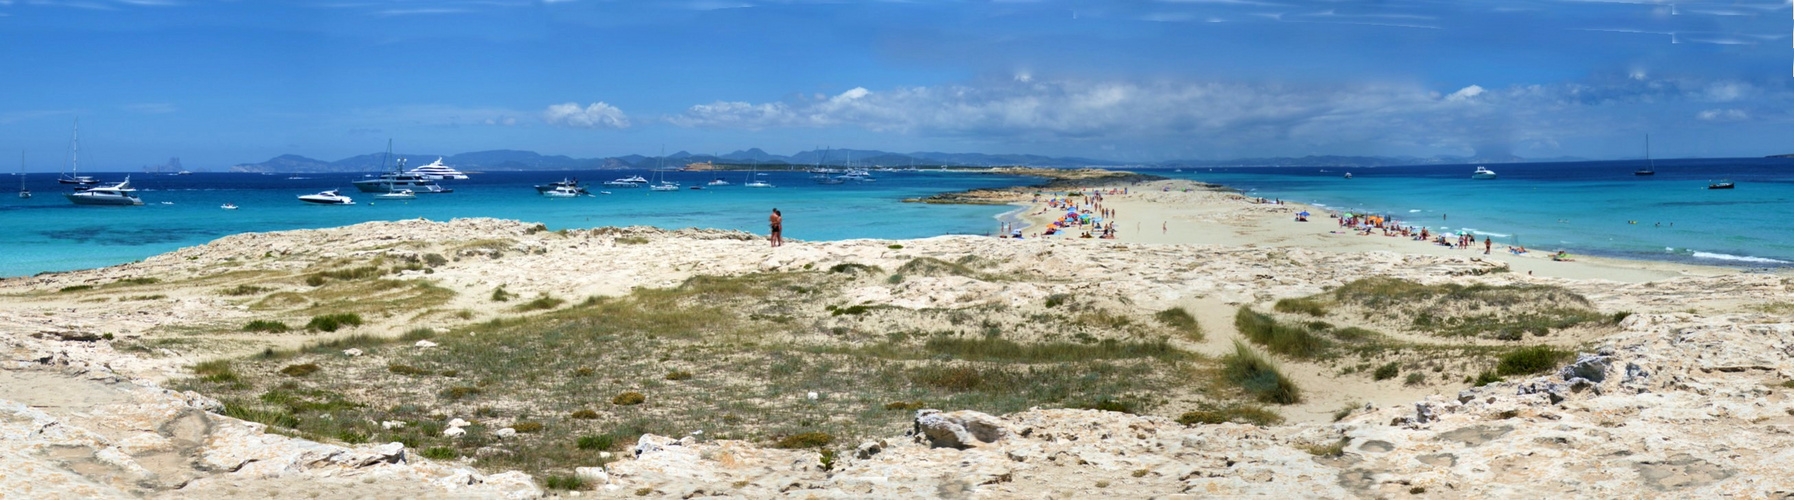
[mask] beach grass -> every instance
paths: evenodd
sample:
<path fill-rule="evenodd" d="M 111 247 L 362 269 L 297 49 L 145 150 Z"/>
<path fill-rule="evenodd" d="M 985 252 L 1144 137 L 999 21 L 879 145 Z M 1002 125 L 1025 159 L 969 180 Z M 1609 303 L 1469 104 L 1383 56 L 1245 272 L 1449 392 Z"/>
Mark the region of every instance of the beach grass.
<path fill-rule="evenodd" d="M 1157 313 L 1109 310 L 1086 303 L 1069 312 L 1033 304 L 1018 312 L 1003 304 L 959 309 L 909 309 L 869 303 L 865 314 L 831 315 L 827 303 L 869 270 L 823 270 L 694 277 L 668 289 L 639 288 L 622 296 L 596 298 L 526 316 L 503 317 L 441 331 L 418 328 L 398 338 L 355 335 L 230 361 L 175 384 L 229 400 L 237 412 L 296 435 L 325 440 L 398 441 L 447 456 L 473 456 L 484 446 L 505 450 L 479 459 L 480 468 L 555 475 L 602 462 L 596 453 L 634 440 L 643 431 L 678 436 L 697 428 L 718 439 L 745 439 L 768 444 L 814 432 L 834 437 L 825 450 L 908 429 L 913 406 L 1003 414 L 1040 406 L 1149 413 L 1165 404 L 1167 391 L 1205 391 L 1188 383 L 1212 371 L 1215 362 L 1174 347 L 1168 336 L 1194 327 L 1194 319 L 1152 320 Z M 1230 420 L 1268 422 L 1276 419 L 1222 395 L 1216 402 Z M 538 431 L 499 441 L 490 432 L 523 421 L 542 425 Z M 460 439 L 445 438 L 439 433 L 448 417 L 476 421 Z M 374 278 L 350 282 L 334 281 L 310 292 L 337 291 L 393 280 Z M 950 270 L 986 264 L 969 261 L 919 264 Z M 902 325 L 942 324 L 940 331 L 913 331 Z M 281 372 L 294 365 L 311 365 L 304 377 Z M 425 338 L 440 345 L 426 350 L 406 345 Z M 371 422 L 408 421 L 404 428 L 384 429 Z M 886 409 L 892 401 L 902 402 L 903 412 Z M 358 357 L 343 355 L 350 347 L 364 352 Z"/>
<path fill-rule="evenodd" d="M 1226 378 L 1260 402 L 1274 404 L 1286 405 L 1299 403 L 1302 399 L 1301 390 L 1294 382 L 1285 377 L 1274 363 L 1245 344 L 1236 340 L 1234 344 L 1234 353 L 1221 359 Z"/>

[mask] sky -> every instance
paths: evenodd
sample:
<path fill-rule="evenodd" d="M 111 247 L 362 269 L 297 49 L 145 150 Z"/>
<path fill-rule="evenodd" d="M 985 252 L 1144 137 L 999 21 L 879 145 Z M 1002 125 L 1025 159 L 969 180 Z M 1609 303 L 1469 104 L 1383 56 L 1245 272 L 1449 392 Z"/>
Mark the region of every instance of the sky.
<path fill-rule="evenodd" d="M 781 0 L 0 0 L 0 151 L 23 150 L 31 171 L 55 171 L 67 164 L 73 125 L 79 118 L 83 169 L 124 170 L 180 158 L 187 168 L 217 170 L 291 153 L 330 161 L 386 148 L 423 155 L 513 148 L 582 158 L 667 152 L 724 153 L 755 146 L 780 155 L 821 147 L 887 150 L 1043 154 L 1130 162 L 1316 155 L 1583 157 L 1597 159 L 1641 157 L 1647 133 L 1655 157 L 1726 157 L 1794 153 L 1794 42 L 1789 35 L 1794 13 L 1787 1 L 1513 0 L 1499 1 L 1353 0 L 825 1 Z"/>

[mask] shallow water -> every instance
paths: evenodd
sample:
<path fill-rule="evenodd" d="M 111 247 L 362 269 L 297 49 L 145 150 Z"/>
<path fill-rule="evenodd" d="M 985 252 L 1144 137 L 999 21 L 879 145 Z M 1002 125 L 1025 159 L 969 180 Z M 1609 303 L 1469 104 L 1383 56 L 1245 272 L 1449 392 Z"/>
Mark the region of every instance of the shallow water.
<path fill-rule="evenodd" d="M 733 185 L 670 192 L 590 186 L 591 191 L 609 190 L 611 195 L 554 200 L 538 195 L 532 186 L 575 175 L 590 184 L 634 174 L 653 179 L 648 171 L 588 171 L 580 172 L 497 172 L 473 175 L 470 180 L 441 182 L 455 193 L 421 195 L 410 201 L 380 201 L 348 184 L 363 174 L 298 174 L 296 180 L 285 174 L 199 173 L 184 176 L 129 174 L 145 205 L 134 207 L 74 206 L 61 195 L 69 189 L 55 183 L 55 174 L 30 174 L 27 179 L 34 198 L 20 200 L 8 193 L 0 200 L 0 228 L 7 237 L 0 245 L 0 277 L 97 267 L 132 261 L 236 233 L 340 226 L 368 221 L 422 218 L 492 217 L 544 223 L 551 229 L 641 225 L 737 229 L 766 234 L 769 211 L 777 207 L 785 215 L 785 235 L 791 239 L 913 238 L 952 234 L 986 234 L 997 230 L 996 216 L 1012 207 L 902 203 L 902 199 L 949 191 L 1033 183 L 1037 179 L 1006 176 L 924 172 L 875 173 L 877 182 L 817 185 L 803 172 L 771 172 L 762 177 L 778 187 L 770 189 L 743 188 L 748 172 L 673 172 L 666 177 L 689 186 L 722 177 Z M 355 206 L 320 206 L 301 203 L 295 197 L 333 188 L 356 199 Z M 106 182 L 124 178 L 124 173 L 93 173 Z M 17 177 L 0 176 L 0 185 L 16 185 Z M 236 211 L 219 208 L 225 202 L 240 206 Z"/>
<path fill-rule="evenodd" d="M 1504 244 L 1520 244 L 1529 248 L 1615 257 L 1751 267 L 1781 267 L 1794 265 L 1794 204 L 1794 159 L 1766 158 L 1656 160 L 1654 177 L 1632 175 L 1645 161 L 1508 164 L 1487 165 L 1500 174 L 1497 180 L 1470 180 L 1475 165 L 1439 165 L 1371 168 L 1339 167 L 1206 168 L 1154 173 L 1228 185 L 1252 195 L 1315 204 L 1342 211 L 1392 215 L 1395 219 L 1441 231 L 1469 230 Z M 1705 186 L 1722 178 L 1736 182 L 1736 190 L 1708 190 Z"/>

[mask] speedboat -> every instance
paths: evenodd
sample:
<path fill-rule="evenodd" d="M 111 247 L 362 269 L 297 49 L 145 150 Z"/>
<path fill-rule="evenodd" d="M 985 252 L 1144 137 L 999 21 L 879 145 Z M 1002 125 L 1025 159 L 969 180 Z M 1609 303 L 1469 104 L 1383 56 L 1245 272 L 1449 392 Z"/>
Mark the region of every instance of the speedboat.
<path fill-rule="evenodd" d="M 1492 180 L 1497 178 L 1497 173 L 1482 166 L 1477 166 L 1471 178 L 1477 180 Z"/>
<path fill-rule="evenodd" d="M 433 162 L 427 165 L 415 168 L 406 172 L 406 173 L 423 177 L 429 180 L 465 180 L 469 178 L 465 173 L 443 164 L 443 159 L 440 157 Z"/>
<path fill-rule="evenodd" d="M 571 185 L 558 185 L 548 190 L 540 192 L 543 196 L 553 198 L 568 198 L 577 197 L 586 194 L 585 190 Z"/>
<path fill-rule="evenodd" d="M 539 192 L 537 193 L 546 195 L 550 192 L 564 187 L 572 189 L 576 195 L 581 194 L 589 194 L 585 188 L 579 185 L 579 180 L 572 178 L 564 178 L 563 180 L 546 184 L 538 185 L 533 186 Z"/>
<path fill-rule="evenodd" d="M 1735 187 L 1734 183 L 1728 179 L 1729 180 L 1721 180 L 1717 182 L 1710 183 L 1707 189 L 1734 189 Z"/>
<path fill-rule="evenodd" d="M 192 171 L 182 170 L 177 172 L 175 175 L 192 175 Z"/>
<path fill-rule="evenodd" d="M 732 185 L 729 182 L 720 178 L 710 181 L 707 185 L 712 186 L 721 186 Z"/>
<path fill-rule="evenodd" d="M 353 205 L 354 203 L 351 197 L 341 195 L 338 190 L 334 189 L 314 194 L 297 196 L 299 200 L 304 202 L 325 205 Z"/>
<path fill-rule="evenodd" d="M 220 206 L 221 209 L 228 210 L 236 210 L 240 207 L 231 203 L 225 203 Z"/>
<path fill-rule="evenodd" d="M 377 199 L 416 199 L 416 193 L 408 189 L 402 189 L 400 190 L 386 193 L 378 194 L 374 196 Z"/>
<path fill-rule="evenodd" d="M 606 187 L 633 188 L 637 188 L 642 187 L 648 184 L 648 180 L 638 175 L 629 177 L 621 178 L 603 183 Z"/>
<path fill-rule="evenodd" d="M 1345 173 L 1343 177 L 1346 179 L 1350 179 L 1353 178 L 1352 174 L 1348 172 L 1346 173 Z"/>
<path fill-rule="evenodd" d="M 136 190 L 129 187 L 129 177 L 124 181 L 112 186 L 102 187 L 97 187 L 65 194 L 70 201 L 78 205 L 93 205 L 126 206 L 143 205 L 142 199 L 133 194 Z"/>
<path fill-rule="evenodd" d="M 680 188 L 680 184 L 664 181 L 662 183 L 649 187 L 653 191 L 678 191 Z"/>
<path fill-rule="evenodd" d="M 703 190 L 706 188 L 703 186 L 694 185 L 689 187 L 690 190 Z"/>

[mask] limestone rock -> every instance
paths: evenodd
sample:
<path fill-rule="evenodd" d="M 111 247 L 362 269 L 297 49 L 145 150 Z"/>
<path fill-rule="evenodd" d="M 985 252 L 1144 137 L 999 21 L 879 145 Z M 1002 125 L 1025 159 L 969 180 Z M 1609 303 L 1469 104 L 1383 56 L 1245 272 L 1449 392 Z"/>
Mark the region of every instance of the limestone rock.
<path fill-rule="evenodd" d="M 993 443 L 1006 437 L 1011 433 L 1000 419 L 987 414 L 966 410 L 944 413 L 937 410 L 925 409 L 919 411 L 914 422 L 914 430 L 919 442 L 925 442 L 931 446 L 961 449 L 977 446 L 983 443 Z"/>

